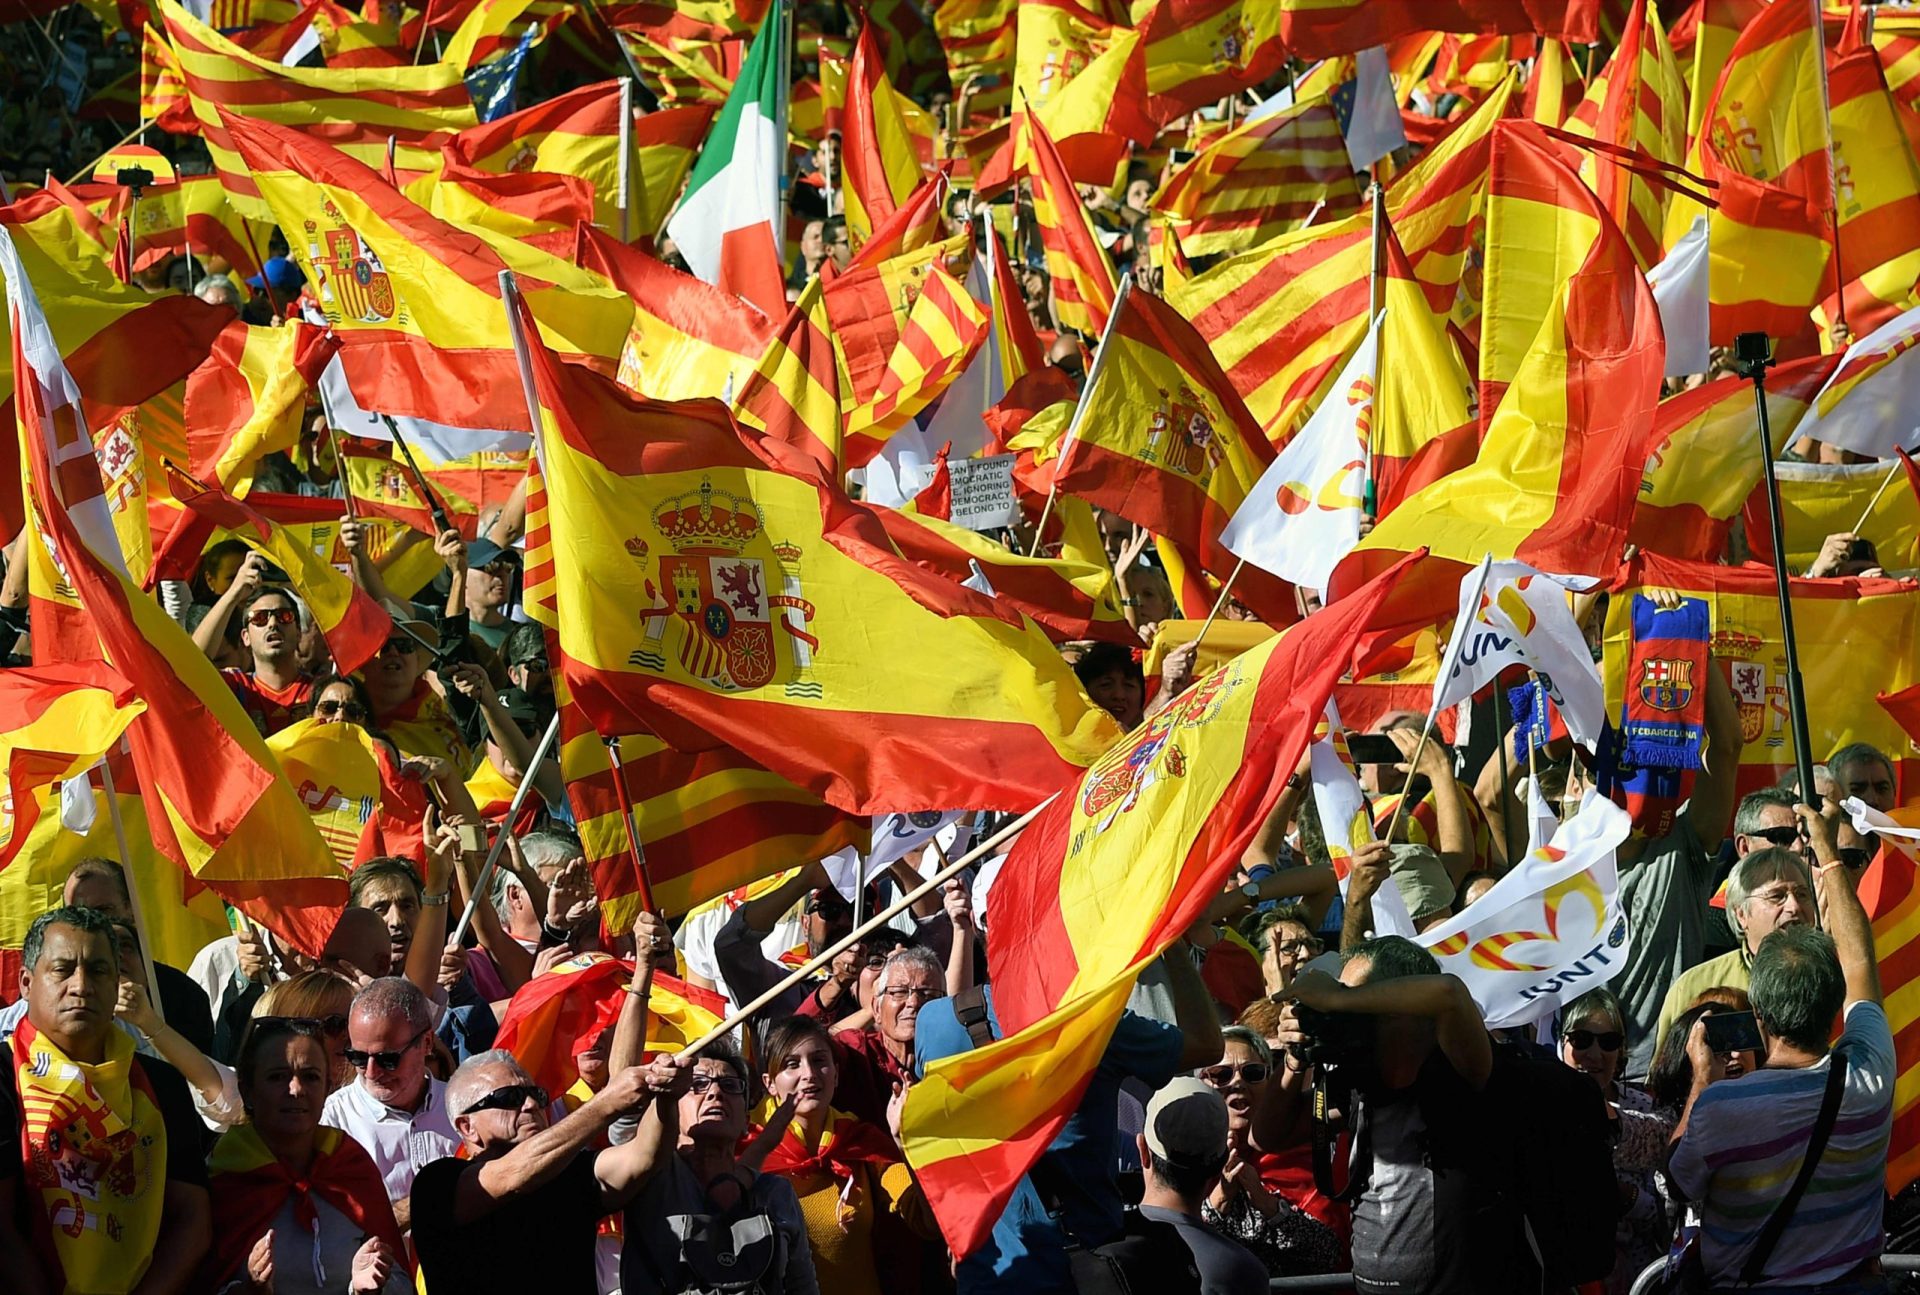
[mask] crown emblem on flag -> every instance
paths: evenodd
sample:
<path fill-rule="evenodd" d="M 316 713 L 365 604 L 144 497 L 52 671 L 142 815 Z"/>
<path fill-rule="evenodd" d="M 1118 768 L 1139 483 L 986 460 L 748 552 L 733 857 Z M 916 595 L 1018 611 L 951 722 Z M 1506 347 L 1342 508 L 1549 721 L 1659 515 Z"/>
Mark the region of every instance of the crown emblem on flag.
<path fill-rule="evenodd" d="M 370 324 L 392 321 L 400 309 L 394 286 L 376 252 L 350 227 L 337 207 L 329 200 L 322 209 L 328 221 L 339 223 L 327 228 L 311 220 L 304 222 L 308 258 L 316 277 L 315 288 L 323 313 L 330 323 L 347 322 Z"/>
<path fill-rule="evenodd" d="M 709 478 L 703 478 L 699 488 L 664 500 L 655 508 L 653 519 L 656 529 L 677 551 L 712 554 L 737 554 L 759 535 L 762 527 L 762 517 L 758 507 L 751 499 L 715 488 Z"/>
<path fill-rule="evenodd" d="M 649 552 L 649 547 L 645 540 L 638 536 L 630 536 L 624 542 L 625 551 L 637 560 L 644 562 Z"/>
<path fill-rule="evenodd" d="M 1212 50 L 1213 61 L 1223 66 L 1238 69 L 1244 66 L 1247 54 L 1253 43 L 1254 34 L 1249 24 L 1242 18 L 1222 31 Z"/>

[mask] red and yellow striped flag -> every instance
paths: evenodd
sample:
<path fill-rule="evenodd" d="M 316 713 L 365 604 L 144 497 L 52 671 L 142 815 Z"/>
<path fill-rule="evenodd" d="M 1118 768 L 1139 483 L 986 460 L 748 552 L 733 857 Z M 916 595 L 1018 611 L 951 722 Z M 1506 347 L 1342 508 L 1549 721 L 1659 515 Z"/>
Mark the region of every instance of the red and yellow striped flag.
<path fill-rule="evenodd" d="M 936 264 L 929 267 L 912 302 L 875 394 L 846 412 L 842 464 L 847 469 L 864 466 L 880 452 L 887 438 L 939 398 L 966 368 L 987 337 L 988 317 L 960 282 Z M 827 296 L 832 300 L 834 285 L 828 285 Z"/>
<path fill-rule="evenodd" d="M 1357 52 L 1413 32 L 1430 31 L 1491 34 L 1537 32 L 1572 43 L 1590 45 L 1600 39 L 1601 0 L 1279 0 L 1282 41 L 1296 57 L 1320 59 Z"/>
<path fill-rule="evenodd" d="M 823 281 L 817 277 L 808 283 L 744 384 L 734 394 L 732 405 L 741 421 L 801 451 L 837 480 L 845 470 L 842 464 L 845 442 L 841 394 L 850 387 L 825 308 Z"/>
<path fill-rule="evenodd" d="M 634 141 L 638 153 L 640 204 L 633 216 L 631 232 L 634 237 L 657 238 L 682 190 L 717 110 L 711 105 L 696 104 L 664 109 L 642 116 L 634 126 Z"/>
<path fill-rule="evenodd" d="M 1219 536 L 1273 459 L 1272 448 L 1192 326 L 1164 301 L 1139 288 L 1127 292 L 1102 346 L 1097 373 L 1082 394 L 1079 433 L 1062 449 L 1054 485 L 1112 512 L 1179 547 L 1186 564 L 1224 579 L 1238 564 Z M 1237 597 L 1273 625 L 1289 624 L 1298 614 L 1290 585 L 1249 564 L 1234 587 Z"/>
<path fill-rule="evenodd" d="M 1044 366 L 1045 352 L 1026 307 L 1024 293 L 997 230 L 988 232 L 985 254 L 989 262 L 991 325 L 1003 389 L 1010 388 L 1029 372 Z"/>
<path fill-rule="evenodd" d="M 845 213 L 849 234 L 856 245 L 865 242 L 875 227 L 905 204 L 922 182 L 920 162 L 870 24 L 863 22 L 849 70 L 849 86 L 843 126 L 843 156 Z"/>
<path fill-rule="evenodd" d="M 1092 706 L 1043 634 L 1015 612 L 901 559 L 870 509 L 851 501 L 815 462 L 780 439 L 744 435 L 717 403 L 644 403 L 578 366 L 562 366 L 536 347 L 533 369 L 542 409 L 540 460 L 552 530 L 558 628 L 568 687 L 598 732 L 613 735 L 649 730 L 682 751 L 732 747 L 851 814 L 910 805 L 1031 806 L 1034 792 L 1090 761 L 1116 734 L 1110 718 Z"/>
<path fill-rule="evenodd" d="M 1105 142 L 1099 154 L 1111 160 L 1105 176 L 1076 173 L 1077 180 L 1111 183 L 1113 165 L 1123 157 L 1126 139 L 1149 144 L 1159 129 L 1147 113 L 1148 95 L 1141 31 L 1112 20 L 1075 0 L 1021 0 L 1016 17 L 1018 35 L 1014 75 L 1016 120 L 1038 115 L 1048 137 L 1055 142 L 1085 135 Z M 1019 140 L 1016 123 L 1015 162 L 1032 169 L 1032 155 Z"/>
<path fill-rule="evenodd" d="M 247 220 L 232 207 L 225 190 L 216 175 L 183 176 L 174 184 L 144 192 L 132 213 L 131 227 L 134 240 L 129 260 L 136 271 L 170 255 L 191 252 L 198 258 L 220 257 L 228 261 L 231 277 L 238 283 L 259 273 L 255 249 L 265 250 L 273 230 L 272 222 Z M 116 185 L 84 183 L 74 190 L 101 219 L 115 222 L 128 192 Z"/>
<path fill-rule="evenodd" d="M 1016 133 L 1026 140 L 1034 161 L 1031 173 L 1034 217 L 1039 226 L 1052 285 L 1056 318 L 1062 327 L 1095 336 L 1104 328 L 1116 291 L 1112 264 L 1098 240 L 1074 184 L 1044 125 L 1029 111 L 1016 118 Z"/>
<path fill-rule="evenodd" d="M 1012 81 L 1016 49 L 1018 0 L 943 0 L 930 7 L 929 16 L 945 52 L 950 82 L 956 96 L 971 82 L 975 87 L 970 103 L 973 114 L 986 117 L 1012 106 Z"/>
<path fill-rule="evenodd" d="M 1008 933 L 989 948 L 999 1040 L 933 1063 L 909 1092 L 902 1129 L 904 1150 L 954 1252 L 964 1256 L 983 1243 L 1017 1181 L 1070 1118 L 1106 1048 L 1138 972 L 1186 929 L 1217 894 L 1299 761 L 1340 675 L 1356 663 L 1357 645 L 1401 575 L 1397 570 L 1209 674 L 1071 782 L 1022 834 L 994 889 L 996 916 Z"/>
<path fill-rule="evenodd" d="M 1894 1040 L 1897 1077 L 1893 1097 L 1893 1120 L 1887 1158 L 1887 1193 L 1896 1195 L 1920 1177 L 1920 1013 L 1914 1010 L 1914 990 L 1920 966 L 1920 854 L 1913 841 L 1890 835 L 1883 836 L 1880 850 L 1859 880 L 1859 898 L 1871 921 L 1875 954 Z M 1920 828 L 1920 808 L 1908 806 L 1894 809 L 1889 817 L 1905 828 Z"/>
<path fill-rule="evenodd" d="M 1569 130 L 1621 148 L 1637 150 L 1654 160 L 1678 166 L 1685 157 L 1684 85 L 1652 0 L 1636 0 L 1622 41 L 1600 74 L 1590 83 L 1582 106 L 1568 123 Z M 1663 235 L 1669 190 L 1601 155 L 1591 153 L 1582 163 L 1581 174 L 1625 237 L 1640 267 L 1647 270 L 1664 258 Z"/>
<path fill-rule="evenodd" d="M 35 518 L 31 544 L 35 566 L 57 570 L 93 643 L 85 652 L 44 652 L 36 625 L 37 663 L 109 658 L 151 708 L 128 728 L 156 848 L 200 881 L 299 949 L 317 956 L 346 900 L 345 877 L 309 824 L 293 792 L 215 667 L 172 620 L 128 578 L 102 484 L 107 475 L 82 421 L 79 397 L 11 238 L 0 237 L 0 269 L 7 279 L 16 379 L 14 402 L 28 465 L 29 495 Z M 53 569 L 51 551 L 60 553 L 61 565 Z"/>
<path fill-rule="evenodd" d="M 5 776 L 5 796 L 0 799 L 0 871 L 12 863 L 26 844 L 39 816 L 41 791 L 64 780 L 80 777 L 118 743 L 127 726 L 147 708 L 128 680 L 101 661 L 21 667 L 0 671 L 0 713 L 7 717 L 0 735 L 0 776 Z"/>
<path fill-rule="evenodd" d="M 1890 94 L 1874 52 L 1864 47 L 1830 62 L 1828 81 L 1834 162 L 1834 211 L 1838 220 L 1838 270 L 1855 278 L 1920 249 L 1920 171 L 1910 134 L 1903 130 L 1903 113 Z M 1856 337 L 1866 332 L 1848 317 Z"/>
<path fill-rule="evenodd" d="M 1471 566 L 1487 555 L 1524 560 L 1545 571 L 1611 574 L 1626 540 L 1662 378 L 1664 347 L 1656 305 L 1628 247 L 1596 200 L 1535 122 L 1501 122 L 1495 130 L 1488 201 L 1489 248 L 1501 230 L 1511 233 L 1516 254 L 1532 254 L 1541 281 L 1565 280 L 1552 296 L 1490 424 L 1476 462 L 1415 494 L 1367 535 L 1339 569 L 1348 581 L 1388 555 L 1428 547 L 1436 557 Z M 1517 309 L 1512 323 L 1497 326 L 1522 331 L 1523 314 Z M 1487 347 L 1510 345 L 1504 335 L 1495 335 Z"/>
<path fill-rule="evenodd" d="M 622 206 L 629 210 L 629 223 L 642 202 L 638 171 L 631 156 L 623 169 L 620 153 L 621 82 L 607 81 L 584 86 L 526 109 L 463 130 L 445 139 L 443 153 L 476 171 L 500 177 L 530 172 L 572 177 L 588 185 L 593 199 L 593 220 L 600 228 L 619 234 Z M 628 188 L 625 202 L 621 202 L 620 181 L 624 170 Z"/>
<path fill-rule="evenodd" d="M 141 27 L 140 87 L 139 118 L 172 133 L 189 133 L 195 130 L 193 111 L 181 73 L 178 60 L 157 27 L 148 25 Z"/>
<path fill-rule="evenodd" d="M 1328 224 L 1360 209 L 1361 198 L 1336 114 L 1328 99 L 1317 98 L 1243 124 L 1216 140 L 1169 178 L 1153 201 L 1154 210 L 1176 221 L 1181 249 L 1191 256 L 1242 251 L 1268 242 L 1307 223 Z"/>
<path fill-rule="evenodd" d="M 1163 123 L 1257 85 L 1274 75 L 1286 63 L 1286 50 L 1280 40 L 1281 9 L 1269 0 L 1157 0 L 1137 22 L 1142 38 L 1150 116 Z"/>

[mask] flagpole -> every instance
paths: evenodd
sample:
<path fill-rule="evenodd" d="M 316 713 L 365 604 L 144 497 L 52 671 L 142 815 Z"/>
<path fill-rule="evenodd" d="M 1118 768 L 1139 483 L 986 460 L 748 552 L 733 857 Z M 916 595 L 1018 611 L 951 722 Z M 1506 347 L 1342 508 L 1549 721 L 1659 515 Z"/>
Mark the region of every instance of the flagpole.
<path fill-rule="evenodd" d="M 1403 785 L 1399 800 L 1382 840 L 1391 843 L 1400 823 L 1408 808 L 1411 780 L 1429 742 L 1439 709 L 1439 698 L 1463 647 L 1457 624 L 1455 632 L 1443 656 L 1432 699 L 1414 753 L 1408 763 L 1407 784 Z M 1467 601 L 1470 605 L 1477 606 L 1490 573 L 1490 561 L 1483 560 L 1478 569 L 1478 578 L 1473 592 Z"/>
<path fill-rule="evenodd" d="M 1057 493 L 1057 476 L 1076 437 L 1083 420 L 1089 397 L 1093 391 L 1100 375 L 1111 335 L 1132 288 L 1133 277 L 1130 271 L 1123 274 L 1108 318 L 1102 330 L 1087 376 L 1086 382 L 1081 391 L 1068 427 L 1062 438 L 1054 475 L 1040 520 L 1027 556 L 1035 556 L 1041 544 L 1045 525 L 1052 511 Z"/>
<path fill-rule="evenodd" d="M 1025 827 L 1059 796 L 1056 792 L 956 860 L 947 864 L 919 886 L 899 897 L 888 907 L 855 926 L 853 930 L 753 1000 L 737 1009 L 718 1025 L 680 1051 L 676 1056 L 690 1060 L 705 1048 L 743 1024 L 756 1013 L 823 967 L 829 966 L 838 955 L 928 895 L 934 892 L 971 863 L 988 853 Z"/>
<path fill-rule="evenodd" d="M 447 512 L 431 489 L 416 462 L 394 419 L 383 412 L 380 416 L 387 426 L 396 446 L 400 451 L 437 528 L 441 532 L 455 529 Z"/>
<path fill-rule="evenodd" d="M 1891 469 L 1863 511 L 1853 530 L 1856 534 L 1865 526 L 1875 508 L 1903 467 L 1897 458 Z"/>
<path fill-rule="evenodd" d="M 109 815 L 117 846 L 124 884 L 129 900 L 136 939 L 143 965 L 150 1004 L 156 1016 L 164 1026 L 165 1018 L 148 935 L 148 927 L 143 915 L 143 906 L 131 861 L 124 825 L 118 802 L 112 773 L 109 753 L 100 763 Z"/>
<path fill-rule="evenodd" d="M 1383 310 L 1386 270 L 1385 239 L 1388 226 L 1383 188 L 1376 179 L 1372 186 L 1372 236 L 1369 291 L 1369 316 L 1372 326 L 1376 327 Z M 1376 418 L 1369 418 L 1364 445 L 1365 454 L 1363 504 L 1365 516 L 1369 519 L 1377 519 L 1378 507 L 1377 484 L 1373 469 Z M 1380 340 L 1376 335 L 1373 380 L 1377 400 L 1380 371 Z"/>
<path fill-rule="evenodd" d="M 1799 664 L 1777 481 L 1771 446 L 1770 420 L 1764 385 L 1765 370 L 1772 364 L 1770 340 L 1765 333 L 1747 332 L 1735 337 L 1735 369 L 1754 383 L 1765 491 L 1771 532 L 1773 566 L 1782 625 L 1789 706 L 1801 803 L 1817 808 L 1818 801 L 1813 782 L 1813 763 L 1805 696 Z"/>
<path fill-rule="evenodd" d="M 556 740 L 559 726 L 559 715 L 556 711 L 537 746 L 521 779 L 483 866 L 472 888 L 460 920 L 448 939 L 456 944 L 463 939 L 481 896 L 487 893 L 492 873 L 511 833 L 511 829 L 533 784 L 539 769 Z"/>
<path fill-rule="evenodd" d="M 602 740 L 607 750 L 633 865 L 642 909 L 651 912 L 656 910 L 625 769 L 620 749 L 620 739 L 616 736 L 603 736 Z"/>
<path fill-rule="evenodd" d="M 1216 598 L 1210 611 L 1194 641 L 1195 657 L 1197 662 L 1199 649 L 1208 631 L 1229 598 L 1234 584 L 1246 564 L 1246 558 L 1240 557 Z"/>
<path fill-rule="evenodd" d="M 778 59 L 775 134 L 775 153 L 778 224 L 773 233 L 778 259 L 784 264 L 786 252 L 785 242 L 790 200 L 789 129 L 792 59 L 794 36 L 792 0 L 775 0 L 776 10 L 767 20 L 779 22 L 777 51 Z"/>
<path fill-rule="evenodd" d="M 623 244 L 630 241 L 630 222 L 633 138 L 632 78 L 623 78 L 620 84 L 620 108 L 618 178 L 619 235 Z"/>

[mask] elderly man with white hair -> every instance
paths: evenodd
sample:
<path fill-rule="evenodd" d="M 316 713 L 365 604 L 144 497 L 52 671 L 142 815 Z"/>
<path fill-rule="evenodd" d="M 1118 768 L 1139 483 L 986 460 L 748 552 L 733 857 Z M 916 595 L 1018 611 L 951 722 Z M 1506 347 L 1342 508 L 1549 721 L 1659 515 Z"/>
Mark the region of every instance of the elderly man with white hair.
<path fill-rule="evenodd" d="M 459 1153 L 422 1168 L 413 1185 L 413 1238 L 428 1290 L 594 1291 L 597 1221 L 634 1198 L 651 1166 L 651 1150 L 636 1142 L 597 1151 L 595 1146 L 617 1118 L 639 1116 L 652 1098 L 642 1067 L 615 1073 L 601 1091 L 557 1123 L 551 1122 L 549 1095 L 538 1086 L 509 1051 L 493 1050 L 470 1057 L 447 1082 L 447 1105 L 462 1146 Z"/>

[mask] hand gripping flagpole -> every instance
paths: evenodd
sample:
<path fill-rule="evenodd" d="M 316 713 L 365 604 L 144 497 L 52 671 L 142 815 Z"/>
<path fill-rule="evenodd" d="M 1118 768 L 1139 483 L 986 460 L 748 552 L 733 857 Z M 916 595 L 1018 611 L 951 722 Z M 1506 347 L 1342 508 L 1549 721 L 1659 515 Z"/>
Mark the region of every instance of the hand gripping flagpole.
<path fill-rule="evenodd" d="M 1043 541 L 1044 527 L 1052 512 L 1058 491 L 1057 476 L 1082 424 L 1089 396 L 1093 391 L 1101 371 L 1112 332 L 1132 288 L 1133 278 L 1130 271 L 1122 276 L 1113 304 L 1097 345 L 1087 376 L 1055 460 L 1054 484 L 1050 485 L 1044 508 L 1027 556 L 1036 556 Z"/>
<path fill-rule="evenodd" d="M 1765 489 L 1772 543 L 1772 556 L 1783 634 L 1789 706 L 1801 803 L 1819 808 L 1813 782 L 1813 762 L 1806 704 L 1798 658 L 1783 528 L 1764 379 L 1766 369 L 1773 363 L 1769 337 L 1763 332 L 1746 332 L 1735 337 L 1735 369 L 1754 383 Z"/>
<path fill-rule="evenodd" d="M 718 1025 L 680 1051 L 676 1056 L 690 1060 L 705 1048 L 743 1024 L 756 1013 L 819 970 L 830 965 L 839 954 L 928 895 L 933 893 L 975 860 L 984 856 L 1025 827 L 1061 794 L 1056 792 L 956 860 L 947 864 L 919 886 L 896 899 L 893 904 L 875 914 L 759 996 L 736 1010 Z"/>
<path fill-rule="evenodd" d="M 524 772 L 482 868 L 474 884 L 459 922 L 449 938 L 456 944 L 463 939 L 481 896 L 487 893 L 492 874 L 511 834 L 511 829 L 533 785 L 538 770 L 556 741 L 559 727 L 559 715 L 557 711 L 549 723 Z"/>
<path fill-rule="evenodd" d="M 635 811 L 620 748 L 620 737 L 603 737 L 611 769 L 634 868 L 640 907 L 649 912 L 656 911 L 643 849 L 640 839 Z"/>

